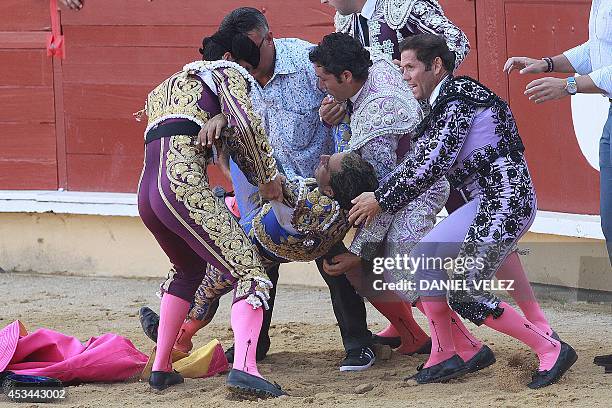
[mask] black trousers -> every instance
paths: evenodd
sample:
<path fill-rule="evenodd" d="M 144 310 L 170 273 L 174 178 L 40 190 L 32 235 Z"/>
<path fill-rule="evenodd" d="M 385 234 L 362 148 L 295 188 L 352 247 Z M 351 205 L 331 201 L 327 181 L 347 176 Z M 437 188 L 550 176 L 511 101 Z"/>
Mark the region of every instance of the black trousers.
<path fill-rule="evenodd" d="M 329 289 L 334 313 L 339 326 L 344 348 L 348 351 L 371 345 L 371 338 L 372 334 L 367 328 L 365 304 L 362 298 L 355 290 L 344 274 L 336 277 L 327 275 L 323 270 L 323 257 L 315 260 L 319 271 Z M 269 330 L 271 322 L 279 274 L 279 266 L 268 268 L 267 273 L 274 286 L 270 292 L 269 309 L 264 312 L 264 318 L 258 342 L 258 350 L 269 350 L 270 344 Z"/>

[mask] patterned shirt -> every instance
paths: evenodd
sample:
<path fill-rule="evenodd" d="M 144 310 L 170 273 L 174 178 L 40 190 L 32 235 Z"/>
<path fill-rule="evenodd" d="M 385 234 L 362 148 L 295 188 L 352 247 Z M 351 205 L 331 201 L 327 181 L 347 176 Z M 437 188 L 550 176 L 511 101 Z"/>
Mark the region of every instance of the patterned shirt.
<path fill-rule="evenodd" d="M 331 131 L 320 121 L 318 111 L 325 94 L 317 87 L 317 79 L 314 68 L 308 57 L 309 51 L 314 45 L 302 40 L 292 38 L 274 39 L 276 54 L 274 74 L 271 80 L 263 87 L 258 84 L 251 94 L 255 109 L 262 116 L 263 122 L 279 166 L 289 179 L 314 177 L 314 170 L 320 159 L 320 154 L 332 154 L 334 147 Z"/>
<path fill-rule="evenodd" d="M 608 0 L 593 0 L 589 22 L 589 39 L 586 43 L 569 50 L 564 53 L 577 73 L 581 75 L 589 75 L 597 87 L 603 90 L 608 98 L 612 98 L 612 1 Z"/>

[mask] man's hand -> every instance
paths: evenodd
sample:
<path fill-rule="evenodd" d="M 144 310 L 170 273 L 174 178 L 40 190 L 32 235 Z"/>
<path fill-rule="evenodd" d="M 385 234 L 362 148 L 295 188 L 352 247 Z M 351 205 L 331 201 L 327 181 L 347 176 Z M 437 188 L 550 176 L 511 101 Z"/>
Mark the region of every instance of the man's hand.
<path fill-rule="evenodd" d="M 525 95 L 528 95 L 530 100 L 534 101 L 537 104 L 552 100 L 560 99 L 569 95 L 566 89 L 566 80 L 552 77 L 547 77 L 531 81 L 526 87 Z"/>
<path fill-rule="evenodd" d="M 339 276 L 344 274 L 348 272 L 356 271 L 360 271 L 362 266 L 360 257 L 349 252 L 345 252 L 335 256 L 332 258 L 332 262 L 330 263 L 326 260 L 323 261 L 323 269 L 328 275 L 333 276 Z"/>
<path fill-rule="evenodd" d="M 259 192 L 261 196 L 264 200 L 271 201 L 277 201 L 282 202 L 283 200 L 282 177 L 279 174 L 275 179 L 267 183 L 263 184 L 259 184 Z"/>
<path fill-rule="evenodd" d="M 224 114 L 220 113 L 215 116 L 206 122 L 198 134 L 196 146 L 204 148 L 211 148 L 215 141 L 219 139 L 223 128 L 227 126 L 227 119 Z"/>
<path fill-rule="evenodd" d="M 349 222 L 354 225 L 359 225 L 365 221 L 367 227 L 373 219 L 382 209 L 377 201 L 373 192 L 365 192 L 351 201 L 354 205 L 349 212 Z"/>
<path fill-rule="evenodd" d="M 343 104 L 338 102 L 334 100 L 330 96 L 326 96 L 322 101 L 321 106 L 319 110 L 319 114 L 322 120 L 328 124 L 334 126 L 338 125 L 342 120 L 346 114 L 346 110 Z"/>
<path fill-rule="evenodd" d="M 509 74 L 515 69 L 520 69 L 519 74 L 531 74 L 542 73 L 546 72 L 548 68 L 548 64 L 544 60 L 525 57 L 510 57 L 506 62 L 504 66 L 503 71 Z"/>
<path fill-rule="evenodd" d="M 82 9 L 84 1 L 85 0 L 60 0 L 60 1 L 64 6 L 73 10 L 78 10 Z"/>

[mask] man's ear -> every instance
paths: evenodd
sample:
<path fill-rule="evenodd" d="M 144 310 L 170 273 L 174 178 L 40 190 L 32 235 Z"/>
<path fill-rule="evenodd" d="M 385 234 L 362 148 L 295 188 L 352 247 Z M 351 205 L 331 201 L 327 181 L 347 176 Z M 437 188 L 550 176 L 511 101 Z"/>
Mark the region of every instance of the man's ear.
<path fill-rule="evenodd" d="M 323 193 L 327 196 L 331 198 L 335 197 L 334 196 L 334 192 L 332 188 L 328 185 L 323 189 Z"/>
<path fill-rule="evenodd" d="M 233 61 L 233 57 L 231 53 L 229 52 L 225 52 L 222 58 L 223 58 L 223 60 L 229 61 Z"/>
<path fill-rule="evenodd" d="M 437 75 L 441 73 L 441 72 L 445 70 L 442 59 L 438 56 L 437 58 L 436 56 L 433 62 L 433 69 L 435 74 Z"/>
<path fill-rule="evenodd" d="M 274 36 L 272 31 L 268 31 L 268 33 L 266 35 L 266 41 L 269 43 L 267 44 L 272 44 Z"/>
<path fill-rule="evenodd" d="M 352 82 L 353 78 L 353 75 L 351 71 L 346 70 L 341 73 L 341 77 L 343 78 L 344 82 Z"/>

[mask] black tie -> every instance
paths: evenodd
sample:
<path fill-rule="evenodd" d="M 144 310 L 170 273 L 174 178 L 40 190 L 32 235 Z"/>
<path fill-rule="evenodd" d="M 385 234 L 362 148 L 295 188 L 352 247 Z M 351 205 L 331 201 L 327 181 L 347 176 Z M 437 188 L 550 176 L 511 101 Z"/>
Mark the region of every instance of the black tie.
<path fill-rule="evenodd" d="M 370 43 L 368 21 L 365 17 L 360 14 L 359 16 L 359 20 L 363 37 L 363 44 L 366 48 L 370 46 Z"/>
<path fill-rule="evenodd" d="M 348 115 L 351 116 L 354 110 L 353 108 L 353 104 L 351 100 L 349 99 L 347 99 L 346 103 L 346 107 Z"/>
<path fill-rule="evenodd" d="M 369 33 L 368 20 L 360 14 L 355 16 L 354 20 L 354 34 L 355 38 L 361 42 L 364 47 L 369 47 L 370 45 Z"/>

